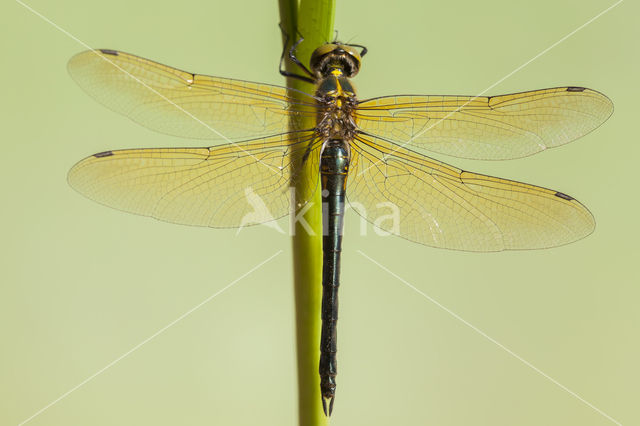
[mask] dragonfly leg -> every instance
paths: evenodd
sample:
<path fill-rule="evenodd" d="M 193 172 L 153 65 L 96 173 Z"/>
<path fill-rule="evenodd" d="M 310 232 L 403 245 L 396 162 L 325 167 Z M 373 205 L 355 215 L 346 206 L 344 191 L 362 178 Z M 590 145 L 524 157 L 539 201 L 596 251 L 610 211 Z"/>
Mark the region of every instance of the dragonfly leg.
<path fill-rule="evenodd" d="M 316 80 L 314 75 L 295 55 L 295 51 L 300 43 L 305 39 L 301 37 L 288 49 L 288 57 L 291 61 L 311 77 L 309 77 L 291 72 L 287 71 L 283 66 L 285 58 L 285 54 L 287 51 L 287 47 L 289 44 L 289 35 L 280 23 L 280 27 L 285 37 L 285 41 L 280 60 L 279 69 L 280 74 L 286 77 L 296 78 L 296 79 L 314 84 Z"/>
<path fill-rule="evenodd" d="M 349 43 L 346 45 L 353 47 L 357 47 L 362 49 L 360 53 L 360 57 L 363 58 L 361 57 L 365 56 L 368 51 L 368 50 L 365 46 L 358 44 L 353 44 Z"/>

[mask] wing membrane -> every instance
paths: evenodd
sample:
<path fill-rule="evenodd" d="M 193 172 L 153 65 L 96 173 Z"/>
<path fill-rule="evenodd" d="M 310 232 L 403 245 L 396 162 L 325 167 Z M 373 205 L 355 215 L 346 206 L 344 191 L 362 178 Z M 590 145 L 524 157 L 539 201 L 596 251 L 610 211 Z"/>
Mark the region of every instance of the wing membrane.
<path fill-rule="evenodd" d="M 346 195 L 356 211 L 382 229 L 410 240 L 434 247 L 482 252 L 508 250 L 544 248 L 561 245 L 580 239 L 591 233 L 595 225 L 593 217 L 585 207 L 573 198 L 559 192 L 527 184 L 464 171 L 378 139 L 358 137 L 353 142 L 353 156 Z"/>
<path fill-rule="evenodd" d="M 613 112 L 613 105 L 607 97 L 600 93 L 589 89 L 576 87 L 562 87 L 491 97 L 447 96 L 394 96 L 377 98 L 360 102 L 356 113 L 359 127 L 368 134 L 399 143 L 404 146 L 465 158 L 498 160 L 523 157 L 567 143 L 592 131 L 605 121 Z"/>
<path fill-rule="evenodd" d="M 292 106 L 300 106 L 300 102 L 288 97 L 285 88 L 271 85 L 193 74 L 126 53 L 108 50 L 83 51 L 68 62 L 69 71 L 74 80 L 90 95 L 109 108 L 126 116 L 146 127 L 159 132 L 187 138 L 234 141 L 270 136 L 286 132 Z M 308 106 L 315 104 L 310 96 Z M 299 110 L 295 114 L 305 114 Z"/>
<path fill-rule="evenodd" d="M 127 149 L 96 154 L 77 163 L 69 172 L 68 179 L 71 186 L 85 196 L 113 208 L 170 222 L 191 225 L 215 227 L 236 227 L 265 222 L 279 218 L 289 213 L 289 185 L 293 170 L 290 157 L 293 152 L 299 149 L 306 151 L 311 134 L 295 136 L 280 136 L 235 144 L 230 144 L 207 148 L 181 148 Z M 317 148 L 309 157 L 311 166 L 317 166 Z"/>

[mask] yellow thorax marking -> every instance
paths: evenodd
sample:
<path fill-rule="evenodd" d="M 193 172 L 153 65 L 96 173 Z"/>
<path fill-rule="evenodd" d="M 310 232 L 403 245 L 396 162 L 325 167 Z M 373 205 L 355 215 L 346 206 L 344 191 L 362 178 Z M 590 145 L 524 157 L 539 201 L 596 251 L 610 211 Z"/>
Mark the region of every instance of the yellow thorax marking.
<path fill-rule="evenodd" d="M 331 74 L 333 78 L 334 76 L 336 87 L 335 97 L 336 101 L 336 105 L 339 109 L 342 105 L 341 97 L 346 95 L 340 82 L 340 77 L 344 76 L 344 71 L 340 68 L 336 67 L 331 70 Z"/>

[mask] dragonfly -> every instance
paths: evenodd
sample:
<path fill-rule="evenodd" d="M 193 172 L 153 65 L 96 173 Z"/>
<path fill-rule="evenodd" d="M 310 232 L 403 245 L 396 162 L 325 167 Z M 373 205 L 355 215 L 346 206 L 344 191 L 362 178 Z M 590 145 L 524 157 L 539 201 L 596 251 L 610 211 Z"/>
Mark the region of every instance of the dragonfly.
<path fill-rule="evenodd" d="M 351 80 L 360 70 L 365 47 L 330 41 L 314 50 L 308 67 L 299 62 L 291 50 L 289 57 L 300 67 L 300 74 L 280 73 L 316 84 L 313 96 L 286 87 L 190 73 L 120 51 L 105 49 L 85 51 L 73 57 L 67 65 L 72 77 L 88 94 L 109 108 L 150 129 L 174 136 L 211 141 L 206 146 L 109 150 L 91 155 L 74 165 L 67 176 L 71 186 L 86 197 L 113 208 L 174 223 L 221 228 L 246 226 L 243 218 L 252 217 L 252 224 L 265 223 L 288 215 L 293 204 L 289 189 L 291 182 L 303 178 L 293 158 L 300 157 L 311 170 L 309 186 L 320 189 L 323 206 L 323 288 L 319 375 L 324 414 L 331 415 L 336 392 L 338 288 L 345 202 L 350 203 L 359 214 L 387 232 L 427 246 L 477 252 L 550 248 L 578 240 L 592 233 L 596 222 L 588 209 L 573 197 L 555 190 L 462 170 L 426 155 L 432 153 L 472 159 L 503 160 L 524 157 L 568 143 L 598 128 L 613 112 L 612 102 L 603 94 L 584 87 L 566 86 L 496 96 L 400 95 L 359 100 Z M 372 221 L 366 211 L 374 211 L 382 203 L 396 205 L 399 221 Z M 291 126 L 300 117 L 313 120 L 310 128 Z M 256 199 L 264 209 L 256 209 Z"/>

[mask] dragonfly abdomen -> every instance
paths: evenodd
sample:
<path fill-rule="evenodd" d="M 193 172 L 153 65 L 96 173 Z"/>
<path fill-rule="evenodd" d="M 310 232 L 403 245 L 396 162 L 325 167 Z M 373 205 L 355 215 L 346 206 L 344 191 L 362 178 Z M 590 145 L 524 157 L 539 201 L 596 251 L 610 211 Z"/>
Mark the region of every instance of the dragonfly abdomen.
<path fill-rule="evenodd" d="M 346 182 L 349 163 L 349 151 L 345 141 L 340 139 L 332 139 L 326 142 L 321 159 L 320 168 L 322 188 L 323 226 L 323 267 L 322 282 L 323 286 L 322 309 L 322 328 L 320 350 L 321 352 L 319 369 L 324 413 L 330 415 L 333 407 L 336 385 L 335 379 L 337 372 L 337 342 L 338 294 L 340 267 L 340 258 L 342 238 Z"/>

